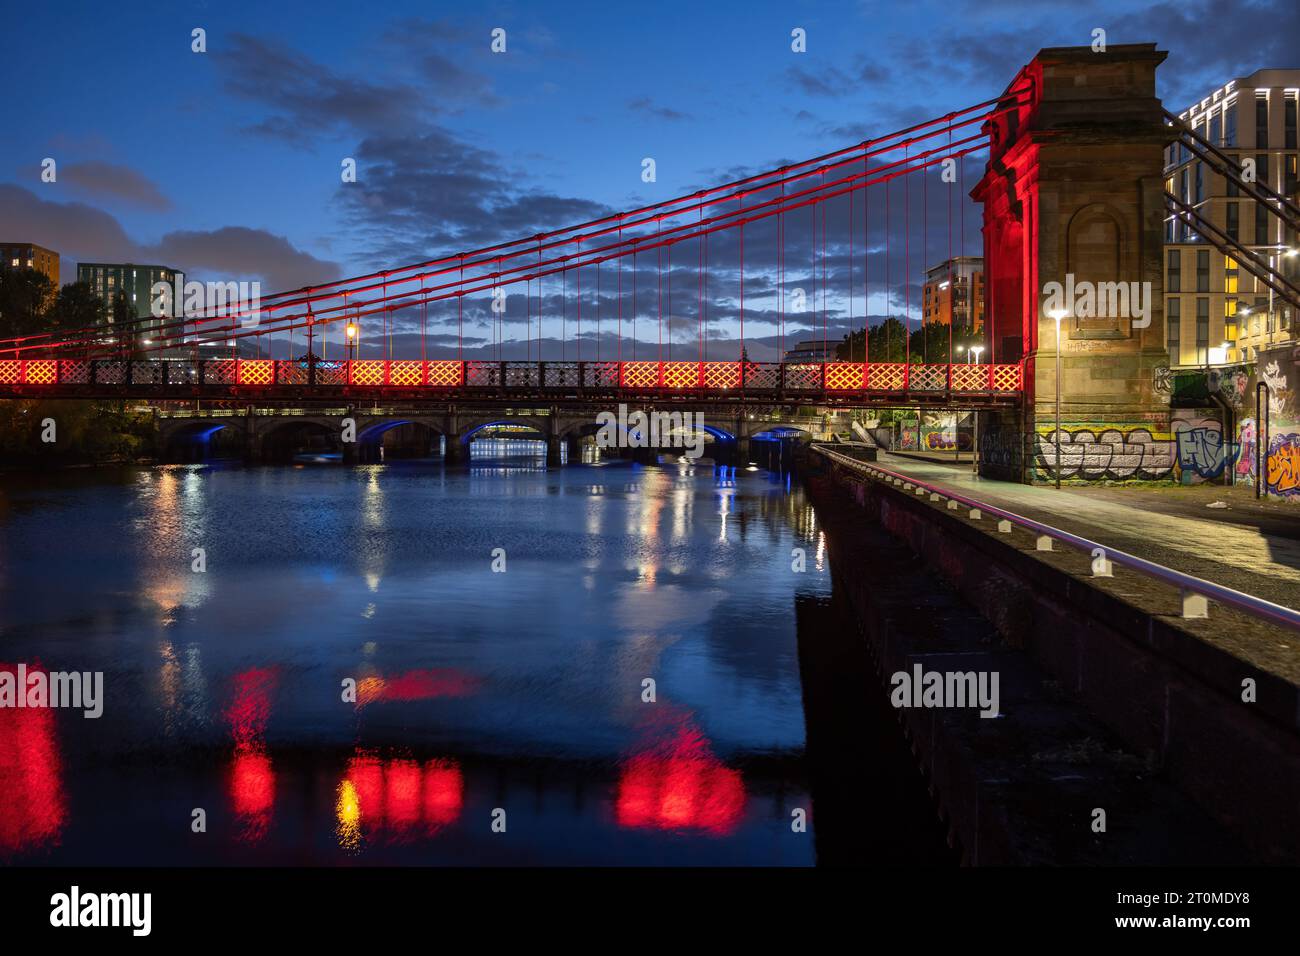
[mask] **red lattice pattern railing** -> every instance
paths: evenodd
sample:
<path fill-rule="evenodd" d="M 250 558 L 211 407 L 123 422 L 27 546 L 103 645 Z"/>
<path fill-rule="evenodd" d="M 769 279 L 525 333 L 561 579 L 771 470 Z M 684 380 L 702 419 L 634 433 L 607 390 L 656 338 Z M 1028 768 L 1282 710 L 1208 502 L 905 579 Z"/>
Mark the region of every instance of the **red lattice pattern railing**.
<path fill-rule="evenodd" d="M 1022 369 L 1017 364 L 925 364 L 836 362 L 830 363 L 744 363 L 735 362 L 579 361 L 539 362 L 376 360 L 320 361 L 310 368 L 303 360 L 237 359 L 138 361 L 104 360 L 0 359 L 0 385 L 34 385 L 58 388 L 64 385 L 128 385 L 146 386 L 204 384 L 258 387 L 309 386 L 342 386 L 412 388 L 452 388 L 464 386 L 510 390 L 536 388 L 707 391 L 741 390 L 756 393 L 794 392 L 873 393 L 911 392 L 1016 393 L 1022 388 Z"/>
<path fill-rule="evenodd" d="M 730 389 L 739 388 L 741 383 L 741 367 L 739 362 L 704 362 L 703 367 L 703 384 L 706 389 Z"/>
<path fill-rule="evenodd" d="M 957 391 L 985 391 L 988 387 L 988 366 L 979 364 L 952 365 L 952 390 Z"/>
<path fill-rule="evenodd" d="M 913 391 L 941 391 L 948 388 L 948 365 L 938 365 L 915 364 L 908 369 L 908 390 Z"/>
<path fill-rule="evenodd" d="M 907 385 L 907 366 L 902 363 L 871 363 L 868 367 L 868 374 L 867 387 L 872 390 L 885 391 L 904 391 Z"/>
<path fill-rule="evenodd" d="M 864 366 L 859 363 L 831 363 L 826 365 L 825 385 L 828 390 L 859 390 L 863 388 L 864 382 Z"/>
<path fill-rule="evenodd" d="M 463 363 L 458 361 L 438 360 L 428 362 L 428 376 L 427 381 L 430 386 L 441 387 L 456 387 L 463 384 Z"/>
<path fill-rule="evenodd" d="M 662 381 L 663 387 L 673 389 L 698 388 L 700 384 L 700 364 L 696 362 L 663 362 Z"/>
<path fill-rule="evenodd" d="M 1017 365 L 990 365 L 990 383 L 992 391 L 1016 392 L 1022 389 L 1021 373 L 1021 367 Z"/>
<path fill-rule="evenodd" d="M 659 380 L 659 362 L 623 362 L 621 386 L 625 388 L 653 388 L 658 386 Z"/>
<path fill-rule="evenodd" d="M 400 360 L 390 362 L 388 368 L 388 379 L 387 384 L 397 387 L 417 387 L 424 384 L 424 363 L 420 361 Z"/>
<path fill-rule="evenodd" d="M 272 360 L 264 359 L 254 359 L 252 360 L 238 360 L 238 384 L 245 386 L 270 386 L 274 381 L 274 364 Z"/>
<path fill-rule="evenodd" d="M 29 360 L 25 362 L 24 377 L 26 383 L 36 385 L 52 385 L 58 381 L 58 370 L 57 361 L 51 360 Z"/>

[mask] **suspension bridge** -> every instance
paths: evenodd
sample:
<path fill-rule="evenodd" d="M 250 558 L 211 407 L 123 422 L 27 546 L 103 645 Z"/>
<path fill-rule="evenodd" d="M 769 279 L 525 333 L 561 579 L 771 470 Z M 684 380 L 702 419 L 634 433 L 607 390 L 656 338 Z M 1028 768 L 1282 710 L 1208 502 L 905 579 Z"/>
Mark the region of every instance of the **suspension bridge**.
<path fill-rule="evenodd" d="M 1165 110 L 1155 94 L 1155 71 L 1166 55 L 1152 44 L 1043 49 L 998 96 L 832 152 L 568 227 L 211 310 L 0 340 L 0 397 L 132 398 L 147 401 L 199 400 L 238 404 L 397 402 L 561 406 L 614 400 L 730 404 L 743 410 L 795 405 L 970 408 L 979 411 L 981 469 L 1013 480 L 1042 480 L 1057 470 L 1062 435 L 1092 435 L 1083 452 L 1107 463 L 1097 474 L 1151 463 L 1153 436 L 1170 430 L 1162 270 L 1163 228 L 1170 220 L 1238 263 L 1260 286 L 1300 308 L 1300 290 L 1277 263 L 1211 223 L 1197 203 L 1174 193 L 1164 178 L 1164 149 L 1175 142 L 1294 238 L 1300 210 L 1284 192 L 1242 175 L 1234 158 Z M 936 322 L 915 288 L 921 275 L 931 276 L 969 253 L 963 198 L 981 203 L 986 319 L 957 335 L 954 318 Z M 1045 315 L 1041 290 L 1069 275 L 1082 284 L 1149 283 L 1153 313 L 1137 322 L 1127 315 Z M 821 361 L 780 360 L 798 340 L 819 346 Z M 966 183 L 967 160 L 984 164 L 978 183 Z"/>

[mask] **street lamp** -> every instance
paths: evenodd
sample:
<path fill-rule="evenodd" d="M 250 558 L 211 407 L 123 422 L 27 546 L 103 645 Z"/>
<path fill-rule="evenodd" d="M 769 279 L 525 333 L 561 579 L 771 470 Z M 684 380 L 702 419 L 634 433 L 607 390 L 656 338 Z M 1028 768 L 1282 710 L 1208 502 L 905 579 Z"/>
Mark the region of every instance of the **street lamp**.
<path fill-rule="evenodd" d="M 349 322 L 345 327 L 348 356 L 349 361 L 353 359 L 358 333 L 358 327 L 354 322 Z"/>
<path fill-rule="evenodd" d="M 984 346 L 972 346 L 970 350 L 974 357 L 974 364 L 980 364 L 981 358 L 981 354 L 984 350 Z"/>
<path fill-rule="evenodd" d="M 1061 486 L 1060 415 L 1062 386 L 1061 377 L 1061 320 L 1069 314 L 1067 310 L 1061 309 L 1054 309 L 1048 313 L 1055 322 L 1056 339 L 1055 344 L 1056 357 L 1055 410 L 1055 485 L 1058 490 Z"/>

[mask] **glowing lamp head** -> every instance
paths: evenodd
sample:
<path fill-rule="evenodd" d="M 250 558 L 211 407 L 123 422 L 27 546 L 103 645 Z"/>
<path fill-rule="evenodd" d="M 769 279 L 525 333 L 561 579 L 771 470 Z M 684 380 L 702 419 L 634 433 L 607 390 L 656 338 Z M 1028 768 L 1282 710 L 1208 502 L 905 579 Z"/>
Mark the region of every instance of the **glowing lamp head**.
<path fill-rule="evenodd" d="M 1066 317 L 1069 313 L 1068 310 L 1062 309 L 1053 309 L 1048 312 L 1048 315 L 1059 325 L 1062 319 Z"/>
<path fill-rule="evenodd" d="M 346 327 L 346 335 L 349 340 L 352 340 L 356 338 L 358 329 L 356 325 L 350 322 Z"/>

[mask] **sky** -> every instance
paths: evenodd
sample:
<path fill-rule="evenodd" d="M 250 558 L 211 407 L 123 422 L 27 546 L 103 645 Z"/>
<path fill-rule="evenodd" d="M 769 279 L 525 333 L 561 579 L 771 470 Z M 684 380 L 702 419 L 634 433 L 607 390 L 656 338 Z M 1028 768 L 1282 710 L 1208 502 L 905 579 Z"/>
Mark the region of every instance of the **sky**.
<path fill-rule="evenodd" d="M 130 261 L 173 266 L 198 279 L 257 280 L 265 293 L 371 272 L 559 227 L 674 196 L 855 143 L 996 96 L 1042 46 L 1088 45 L 1100 27 L 1111 44 L 1154 41 L 1170 54 L 1158 74 L 1160 96 L 1177 111 L 1236 76 L 1266 67 L 1299 67 L 1300 14 L 1293 2 L 1240 2 L 1227 17 L 1211 3 L 1021 2 L 1010 0 L 922 2 L 536 2 L 520 3 L 166 2 L 30 4 L 0 32 L 0 79 L 7 94 L 0 148 L 0 241 L 32 241 L 60 251 L 65 282 L 79 261 Z M 842 228 L 828 244 L 826 314 L 788 318 L 787 336 L 821 326 L 833 338 L 870 316 L 917 312 L 921 269 L 944 259 L 947 205 L 929 205 L 929 244 L 873 289 L 863 272 L 880 269 L 884 231 L 869 220 L 870 255 L 852 273 Z M 514 359 L 528 319 L 521 289 L 499 329 L 480 302 L 458 319 L 437 309 L 429 319 L 447 349 L 459 322 L 465 347 Z M 721 244 L 707 283 L 710 357 L 735 358 L 738 331 L 733 254 Z M 775 276 L 757 266 L 747 289 L 750 356 L 769 359 L 779 346 L 775 313 L 756 298 L 774 289 Z M 956 250 L 979 255 L 979 208 L 958 196 L 956 211 Z M 669 320 L 669 342 L 691 342 L 701 321 L 694 311 Z M 699 281 L 679 263 L 667 280 L 680 301 Z M 574 307 L 548 288 L 545 312 Z M 966 190 L 978 179 L 981 163 L 973 158 L 964 170 Z M 415 317 L 402 315 L 398 330 L 409 348 Z M 791 50 L 791 30 L 806 30 L 806 52 Z M 57 181 L 41 182 L 42 161 L 56 160 Z M 495 28 L 505 29 L 506 52 L 490 50 Z M 192 51 L 194 28 L 205 30 L 206 52 Z M 357 182 L 343 183 L 340 169 L 355 160 Z M 645 157 L 655 159 L 656 181 L 641 178 Z M 794 282 L 817 283 L 812 260 Z M 616 303 L 587 299 L 588 314 Z M 826 217 L 847 222 L 848 209 L 836 207 Z"/>

